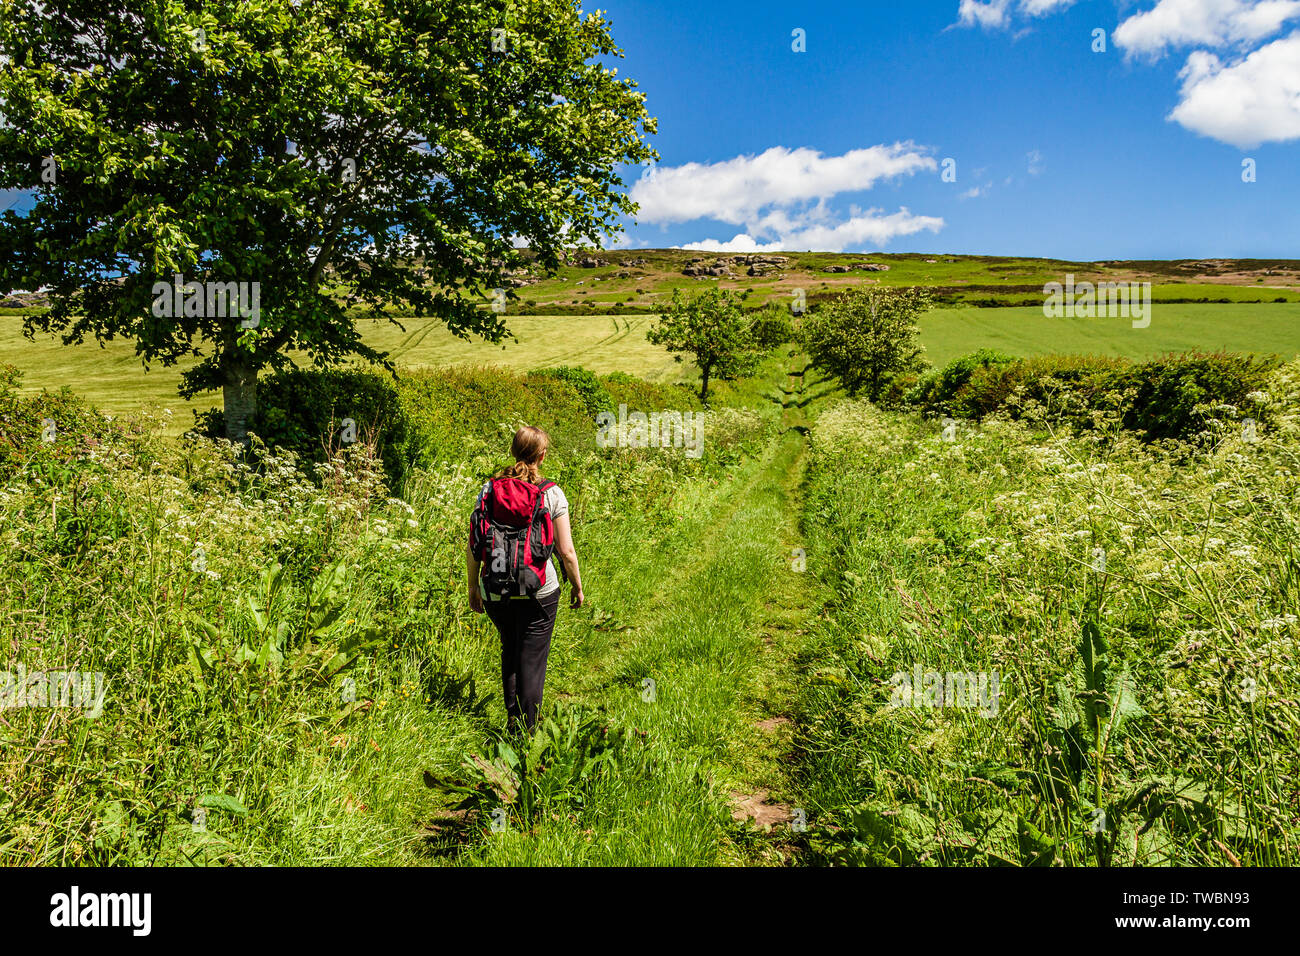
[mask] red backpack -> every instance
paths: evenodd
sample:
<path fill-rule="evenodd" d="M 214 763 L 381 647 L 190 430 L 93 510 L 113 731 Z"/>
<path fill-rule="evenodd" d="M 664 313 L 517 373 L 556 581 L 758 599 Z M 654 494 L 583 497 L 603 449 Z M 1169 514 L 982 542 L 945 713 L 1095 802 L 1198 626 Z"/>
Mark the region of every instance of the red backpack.
<path fill-rule="evenodd" d="M 555 484 L 549 481 L 537 484 L 511 477 L 493 478 L 470 518 L 470 549 L 481 565 L 484 589 L 489 593 L 507 597 L 534 596 L 544 584 L 554 546 L 554 530 L 551 515 L 545 504 L 545 492 Z"/>

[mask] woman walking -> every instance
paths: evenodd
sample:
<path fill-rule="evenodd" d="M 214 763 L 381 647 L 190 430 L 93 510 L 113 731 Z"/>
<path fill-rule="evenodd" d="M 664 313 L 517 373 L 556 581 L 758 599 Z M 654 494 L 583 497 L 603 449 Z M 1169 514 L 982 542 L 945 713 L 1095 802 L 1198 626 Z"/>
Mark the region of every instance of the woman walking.
<path fill-rule="evenodd" d="M 560 583 L 550 555 L 557 550 L 565 573 L 572 586 L 571 608 L 580 608 L 584 602 L 578 561 L 572 540 L 567 498 L 557 484 L 543 481 L 540 471 L 549 447 L 549 436 L 540 428 L 527 426 L 516 431 L 510 448 L 516 462 L 485 483 L 472 516 L 467 554 L 467 576 L 470 607 L 476 613 L 486 612 L 501 636 L 502 679 L 508 730 L 517 731 L 521 722 L 530 732 L 534 729 L 542 696 L 547 661 L 560 598 Z"/>

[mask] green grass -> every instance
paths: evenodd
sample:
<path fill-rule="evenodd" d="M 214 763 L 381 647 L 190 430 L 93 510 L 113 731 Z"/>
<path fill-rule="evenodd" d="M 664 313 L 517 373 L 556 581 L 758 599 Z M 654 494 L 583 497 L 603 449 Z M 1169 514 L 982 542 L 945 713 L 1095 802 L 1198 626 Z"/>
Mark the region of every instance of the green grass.
<path fill-rule="evenodd" d="M 1100 354 L 1139 359 L 1189 350 L 1276 353 L 1291 358 L 1300 352 L 1300 304 L 1154 304 L 1149 327 L 1134 329 L 1130 318 L 1103 319 L 1045 318 L 1041 308 L 984 309 L 980 308 L 938 309 L 925 313 L 920 322 L 927 357 L 936 367 L 984 347 L 1023 357 L 1045 354 Z"/>
<path fill-rule="evenodd" d="M 786 514 L 783 477 L 802 444 L 795 434 L 733 472 L 716 490 L 690 503 L 689 516 L 652 550 L 593 553 L 592 580 L 601 580 L 601 606 L 616 613 L 622 630 L 586 632 L 575 643 L 568 637 L 548 678 L 549 691 L 567 702 L 601 707 L 615 723 L 634 727 L 646 735 L 641 766 L 603 781 L 590 797 L 584 813 L 549 817 L 525 834 L 516 829 L 487 841 L 472 859 L 491 865 L 714 865 L 747 861 L 745 833 L 730 818 L 729 793 L 755 791 L 772 767 L 753 758 L 760 733 L 753 724 L 765 714 L 752 700 L 765 677 L 761 627 L 766 595 L 752 583 L 783 575 L 783 553 L 768 542 L 764 532 Z M 654 697 L 650 700 L 646 680 L 653 681 Z"/>
<path fill-rule="evenodd" d="M 1300 837 L 1292 807 L 1298 798 L 1294 670 L 1273 656 L 1294 641 L 1296 527 L 1295 366 L 1273 384 L 1289 422 L 1264 441 L 1248 445 L 1230 421 L 1216 447 L 1157 449 L 1118 432 L 1101 444 L 1005 423 L 961 427 L 952 442 L 939 438 L 939 424 L 846 402 L 823 413 L 813 427 L 807 513 L 808 569 L 835 593 L 812 639 L 800 695 L 801 800 L 818 826 L 809 841 L 813 858 L 832 863 L 889 864 L 1295 865 Z M 987 716 L 963 706 L 924 706 L 922 695 L 895 697 L 899 678 L 916 670 L 1001 676 L 998 706 Z M 1105 645 L 1106 675 L 1091 681 L 1085 674 L 1084 634 L 1094 624 Z M 1107 701 L 1097 743 L 1078 704 L 1092 691 Z"/>
<path fill-rule="evenodd" d="M 285 459 L 252 474 L 204 443 L 186 447 L 129 429 L 92 444 L 69 427 L 53 442 L 6 446 L 0 526 L 0 668 L 103 670 L 109 691 L 101 717 L 29 708 L 7 711 L 0 735 L 0 858 L 4 864 L 498 865 L 961 864 L 1098 862 L 1092 812 L 1104 807 L 1120 838 L 1106 863 L 1294 863 L 1297 849 L 1294 636 L 1299 369 L 1275 381 L 1277 430 L 1252 447 L 1226 433 L 1221 447 L 1150 449 L 1119 433 L 1103 445 L 994 422 L 942 442 L 935 423 L 846 402 L 796 355 L 771 356 L 753 378 L 719 390 L 699 461 L 672 452 L 592 450 L 579 395 L 558 390 L 540 412 L 520 375 L 490 370 L 493 415 L 463 417 L 463 393 L 434 377 L 422 393 L 439 437 L 433 460 L 392 497 L 363 447 L 354 447 L 321 488 Z M 462 579 L 464 514 L 484 471 L 502 462 L 507 423 L 524 407 L 558 438 L 546 470 L 568 493 L 589 607 L 559 610 L 543 712 L 558 727 L 595 728 L 611 759 L 569 779 L 595 744 L 557 744 L 531 765 L 535 802 L 511 801 L 465 761 L 500 756 L 499 642 L 488 622 L 468 612 Z M 1095 621 L 1109 645 L 1110 679 L 1141 706 L 1099 751 L 1063 765 L 1083 626 Z M 992 720 L 963 710 L 891 708 L 891 675 L 917 666 L 943 671 L 999 671 L 1003 697 Z M 762 796 L 778 822 L 767 832 L 732 818 L 737 802 Z M 677 388 L 641 385 L 647 401 L 673 403 Z M 324 664 L 365 637 L 341 672 Z M 277 559 L 284 568 L 269 596 L 262 577 Z M 1104 575 L 1087 566 L 1093 547 L 1108 554 Z M 1139 835 L 1140 810 L 1156 813 L 1155 825 Z M 209 808 L 205 829 L 192 824 L 196 806 Z M 452 806 L 475 787 L 468 815 Z M 803 810 L 807 831 L 788 825 Z"/>
<path fill-rule="evenodd" d="M 589 603 L 581 612 L 561 609 L 547 685 L 547 714 L 593 714 L 631 741 L 612 768 L 545 800 L 531 816 L 512 806 L 505 830 L 496 833 L 482 814 L 457 822 L 447 810 L 458 794 L 422 779 L 461 780 L 468 755 L 486 752 L 503 720 L 497 638 L 485 619 L 468 613 L 463 592 L 463 521 L 482 472 L 504 456 L 497 416 L 509 419 L 523 380 L 499 371 L 502 406 L 467 429 L 449 430 L 432 466 L 411 476 L 400 502 L 389 499 L 362 449 L 324 489 L 306 483 L 291 461 L 269 461 L 264 476 L 224 469 L 221 455 L 206 445 L 187 448 L 132 432 L 85 458 L 71 428 L 50 445 L 32 441 L 16 461 L 0 503 L 6 548 L 0 561 L 1 636 L 9 648 L 0 667 L 105 671 L 108 695 L 102 718 L 54 711 L 58 735 L 49 739 L 44 709 L 7 710 L 0 759 L 0 859 L 10 863 L 465 864 L 523 863 L 707 864 L 764 861 L 767 851 L 730 816 L 729 789 L 765 784 L 774 758 L 750 752 L 765 675 L 758 652 L 768 593 L 751 584 L 770 577 L 784 556 L 764 535 L 791 515 L 784 479 L 802 444 L 796 432 L 775 437 L 778 404 L 710 411 L 703 459 L 655 451 L 594 453 L 566 440 L 547 462 L 569 496 Z M 341 697 L 343 674 L 326 672 L 303 648 L 333 649 L 364 633 L 374 638 L 344 672 L 356 682 L 355 704 Z M 338 616 L 312 638 L 307 603 L 313 593 Z M 283 660 L 267 664 L 250 658 L 283 625 Z M 276 558 L 285 568 L 270 598 L 261 577 Z M 335 591 L 317 585 L 340 561 L 349 571 Z M 456 416 L 457 410 L 433 390 L 431 414 Z M 206 830 L 192 826 L 194 807 L 210 806 Z M 759 378 L 769 385 L 783 376 L 771 361 Z M 576 409 L 555 407 L 540 418 L 568 419 Z M 641 681 L 656 680 L 656 699 L 642 699 Z M 38 643 L 19 639 L 34 626 L 43 636 Z M 25 759 L 45 739 L 38 767 Z"/>
<path fill-rule="evenodd" d="M 497 365 L 518 370 L 578 364 L 600 375 L 619 370 L 653 381 L 674 381 L 681 367 L 662 349 L 647 342 L 644 334 L 654 320 L 646 316 L 596 316 L 584 317 L 554 316 L 511 316 L 507 323 L 515 338 L 499 345 L 456 338 L 436 319 L 402 319 L 405 334 L 391 324 L 362 323 L 367 343 L 390 352 L 393 361 L 402 367 L 413 368 L 459 364 Z"/>

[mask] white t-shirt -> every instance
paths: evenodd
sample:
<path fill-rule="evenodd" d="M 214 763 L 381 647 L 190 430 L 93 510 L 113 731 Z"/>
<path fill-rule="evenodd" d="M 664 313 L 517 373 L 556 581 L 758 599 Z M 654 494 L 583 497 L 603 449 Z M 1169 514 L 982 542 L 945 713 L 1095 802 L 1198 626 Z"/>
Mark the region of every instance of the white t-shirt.
<path fill-rule="evenodd" d="M 558 485 L 552 485 L 544 494 L 544 505 L 550 513 L 553 522 L 569 513 L 567 498 Z M 553 554 L 544 584 L 535 595 L 539 598 L 549 595 L 559 589 L 559 575 Z M 484 587 L 480 568 L 480 588 L 488 600 L 502 600 L 501 596 L 487 593 Z M 484 495 L 489 491 L 491 482 L 487 481 L 483 486 L 476 507 L 481 504 Z"/>

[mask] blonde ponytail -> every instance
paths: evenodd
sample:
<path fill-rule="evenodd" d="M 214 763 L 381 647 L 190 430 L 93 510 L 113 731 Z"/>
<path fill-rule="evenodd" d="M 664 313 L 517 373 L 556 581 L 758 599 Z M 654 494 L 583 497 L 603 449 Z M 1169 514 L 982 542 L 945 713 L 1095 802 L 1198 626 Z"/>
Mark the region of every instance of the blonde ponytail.
<path fill-rule="evenodd" d="M 512 440 L 511 453 L 516 459 L 515 464 L 504 469 L 499 473 L 497 477 L 511 477 L 537 484 L 541 478 L 539 466 L 542 457 L 549 447 L 549 435 L 543 430 L 534 426 L 525 426 L 517 431 Z"/>

